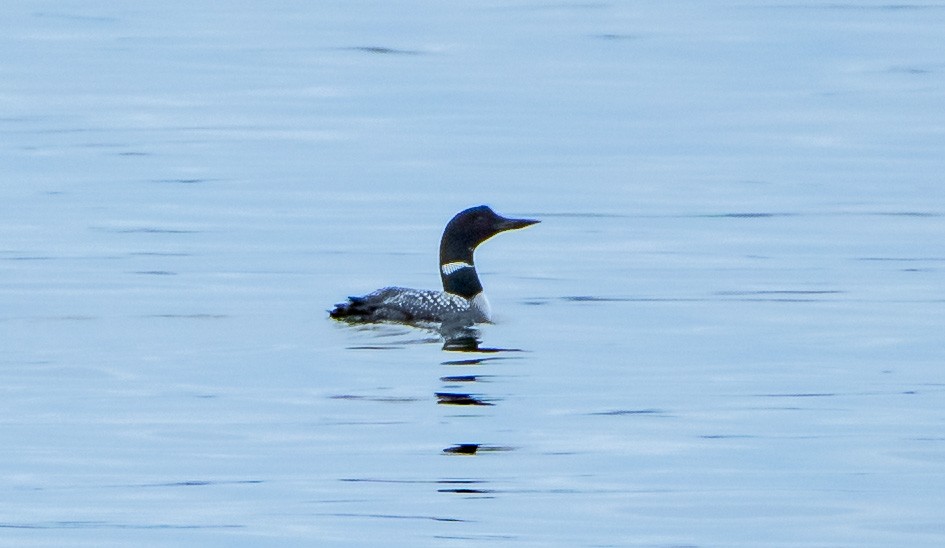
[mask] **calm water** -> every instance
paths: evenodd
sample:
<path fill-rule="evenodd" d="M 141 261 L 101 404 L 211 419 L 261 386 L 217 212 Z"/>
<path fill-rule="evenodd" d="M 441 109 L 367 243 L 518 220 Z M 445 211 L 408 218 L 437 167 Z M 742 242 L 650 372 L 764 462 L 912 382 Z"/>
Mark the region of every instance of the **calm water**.
<path fill-rule="evenodd" d="M 162 3 L 158 6 L 25 1 L 6 6 L 0 21 L 0 199 L 0 546 L 278 545 L 755 547 L 942 546 L 945 542 L 945 283 L 945 58 L 945 5 L 940 3 L 546 2 L 448 4 L 429 2 Z M 494 238 L 476 256 L 497 320 L 481 329 L 482 353 L 445 351 L 437 333 L 397 326 L 349 327 L 326 319 L 333 302 L 389 284 L 437 288 L 436 253 L 441 227 L 456 211 L 483 202 L 505 215 L 541 218 L 543 224 Z"/>

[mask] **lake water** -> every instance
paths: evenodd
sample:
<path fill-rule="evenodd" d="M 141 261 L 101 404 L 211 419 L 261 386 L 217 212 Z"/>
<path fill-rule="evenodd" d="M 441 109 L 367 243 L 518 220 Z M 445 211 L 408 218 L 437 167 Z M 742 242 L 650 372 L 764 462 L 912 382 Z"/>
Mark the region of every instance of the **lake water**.
<path fill-rule="evenodd" d="M 945 545 L 945 183 L 945 5 L 937 2 L 484 2 L 173 2 L 155 4 L 22 1 L 5 6 L 0 21 L 0 212 L 0 546 L 421 546 L 860 547 Z M 504 215 L 540 218 L 542 224 L 498 236 L 481 247 L 476 259 L 497 320 L 479 331 L 482 352 L 446 351 L 436 332 L 393 325 L 352 327 L 327 319 L 327 309 L 345 297 L 389 285 L 438 288 L 436 254 L 441 228 L 455 212 L 482 202 Z"/>

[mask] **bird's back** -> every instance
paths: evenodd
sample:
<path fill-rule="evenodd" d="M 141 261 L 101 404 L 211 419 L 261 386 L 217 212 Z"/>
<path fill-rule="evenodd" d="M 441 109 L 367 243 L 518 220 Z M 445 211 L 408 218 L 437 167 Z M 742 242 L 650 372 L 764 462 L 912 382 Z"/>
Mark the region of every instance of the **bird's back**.
<path fill-rule="evenodd" d="M 442 322 L 468 313 L 473 321 L 484 321 L 478 309 L 472 306 L 469 300 L 462 297 L 441 291 L 412 289 L 399 287 L 386 287 L 360 297 L 349 297 L 348 302 L 338 304 L 330 313 L 331 318 L 355 322 L 372 322 L 383 321 L 406 322 Z"/>

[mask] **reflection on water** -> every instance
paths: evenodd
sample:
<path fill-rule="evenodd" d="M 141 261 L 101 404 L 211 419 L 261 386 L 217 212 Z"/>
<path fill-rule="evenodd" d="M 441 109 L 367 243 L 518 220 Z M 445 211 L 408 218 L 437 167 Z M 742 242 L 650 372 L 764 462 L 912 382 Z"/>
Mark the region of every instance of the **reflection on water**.
<path fill-rule="evenodd" d="M 461 406 L 465 405 L 482 406 L 490 406 L 494 405 L 491 401 L 487 401 L 484 397 L 477 395 L 466 393 L 457 393 L 437 392 L 435 395 L 437 399 L 437 403 L 443 405 L 456 405 Z"/>
<path fill-rule="evenodd" d="M 462 443 L 453 445 L 444 449 L 443 453 L 451 454 L 472 455 L 489 452 L 503 452 L 512 451 L 513 447 L 489 445 L 472 443 Z"/>
<path fill-rule="evenodd" d="M 481 444 L 469 443 L 463 443 L 451 446 L 443 450 L 444 453 L 454 454 L 471 455 L 476 454 Z"/>
<path fill-rule="evenodd" d="M 455 326 L 451 329 L 440 329 L 445 339 L 442 350 L 453 352 L 497 354 L 505 352 L 521 352 L 521 349 L 508 349 L 489 347 L 483 347 L 480 330 L 471 326 Z M 452 391 L 436 391 L 437 404 L 455 406 L 497 406 L 502 399 L 465 391 L 460 392 Z M 485 439 L 474 442 L 468 441 L 468 435 L 465 441 L 448 446 L 441 451 L 445 455 L 474 456 L 490 453 L 512 451 L 511 447 L 489 445 Z M 451 367 L 479 367 L 487 363 L 493 363 L 507 358 L 501 356 L 491 356 L 441 361 L 440 365 Z M 471 374 L 459 375 L 440 376 L 440 380 L 448 387 L 452 384 L 462 384 L 464 388 L 476 383 L 480 383 L 492 376 L 487 376 Z M 492 489 L 461 487 L 459 488 L 441 488 L 437 492 L 473 497 L 492 496 L 496 491 Z M 479 483 L 486 483 L 485 479 L 479 478 L 472 481 Z M 478 431 L 477 427 L 469 430 Z"/>
<path fill-rule="evenodd" d="M 346 321 L 340 321 L 341 325 L 355 329 L 377 339 L 392 338 L 397 339 L 385 344 L 365 344 L 348 346 L 348 350 L 391 350 L 402 349 L 405 345 L 422 344 L 442 342 L 442 350 L 448 352 L 489 355 L 453 360 L 437 360 L 437 365 L 451 367 L 476 367 L 510 358 L 496 354 L 524 352 L 522 349 L 483 346 L 482 330 L 461 317 L 460 321 L 449 321 L 438 324 L 427 323 L 371 322 L 366 323 Z M 443 406 L 472 408 L 497 406 L 502 398 L 465 390 L 471 386 L 489 382 L 496 375 L 468 374 L 440 375 L 438 379 L 443 385 L 442 389 L 435 391 L 433 395 L 437 404 Z M 467 439 L 453 444 L 441 450 L 441 454 L 473 456 L 485 453 L 511 451 L 512 447 L 488 444 L 484 441 L 471 442 Z M 389 403 L 405 403 L 419 401 L 423 398 L 409 397 L 345 394 L 335 394 L 330 397 L 337 400 L 366 401 Z M 439 492 L 471 495 L 488 492 L 480 489 L 458 488 L 454 489 L 438 489 Z M 440 337 L 418 336 L 416 335 L 435 333 Z M 464 482 L 484 482 L 480 479 L 465 479 Z M 475 415 L 462 415 L 461 419 L 475 418 Z M 456 391 L 457 385 L 463 386 L 464 390 Z M 648 411 L 634 411 L 641 414 Z"/>
<path fill-rule="evenodd" d="M 445 323 L 439 330 L 440 334 L 444 337 L 443 350 L 454 352 L 482 353 L 521 352 L 522 349 L 486 347 L 482 346 L 481 335 L 480 330 L 474 327 L 466 326 L 453 326 L 447 327 Z M 447 362 L 452 365 L 469 365 L 482 363 L 487 360 L 496 358 L 478 358 L 480 359 L 456 360 L 458 361 Z"/>
<path fill-rule="evenodd" d="M 454 375 L 452 376 L 444 376 L 440 377 L 440 381 L 446 383 L 456 383 L 477 382 L 481 382 L 484 378 L 484 376 L 478 375 Z M 465 362 L 461 365 L 474 365 L 474 363 Z"/>
<path fill-rule="evenodd" d="M 439 326 L 417 325 L 407 328 L 425 332 L 435 331 L 443 338 L 442 351 L 490 355 L 452 360 L 438 360 L 436 366 L 474 368 L 508 359 L 503 353 L 522 352 L 522 349 L 511 349 L 483 346 L 481 329 L 464 322 L 458 322 L 451 325 L 444 324 Z M 501 404 L 501 398 L 465 390 L 471 386 L 482 386 L 496 375 L 471 374 L 439 375 L 443 388 L 434 392 L 436 403 L 441 406 L 468 408 L 493 408 Z M 449 456 L 471 457 L 513 451 L 512 447 L 488 443 L 491 440 L 471 439 L 482 435 L 472 433 L 482 431 L 471 419 L 476 419 L 477 415 L 464 414 L 460 416 L 447 415 L 444 419 L 459 429 L 452 435 L 465 438 L 461 441 L 454 441 L 438 452 L 442 455 Z M 470 499 L 493 498 L 497 492 L 493 487 L 484 487 L 490 483 L 485 477 L 470 477 L 465 475 L 465 467 L 461 467 L 449 478 L 430 480 L 436 487 L 435 493 L 447 494 Z M 387 397 L 359 396 L 345 394 L 332 396 L 337 399 L 364 400 L 391 402 L 395 399 Z M 397 345 L 357 345 L 349 349 L 392 349 Z M 449 522 L 463 522 L 464 520 L 453 518 L 442 518 L 430 516 L 431 520 Z M 369 517 L 411 519 L 419 516 L 386 516 L 374 515 Z M 410 338 L 412 342 L 434 342 L 429 337 L 420 339 Z M 362 514 L 334 514 L 335 516 L 368 517 Z M 401 336 L 411 334 L 398 329 L 395 324 L 394 331 Z M 366 332 L 383 333 L 385 328 L 375 330 L 367 329 Z M 347 481 L 375 481 L 367 478 L 355 479 Z M 456 391 L 456 385 L 464 386 L 464 391 Z M 461 434 L 466 429 L 470 434 Z"/>

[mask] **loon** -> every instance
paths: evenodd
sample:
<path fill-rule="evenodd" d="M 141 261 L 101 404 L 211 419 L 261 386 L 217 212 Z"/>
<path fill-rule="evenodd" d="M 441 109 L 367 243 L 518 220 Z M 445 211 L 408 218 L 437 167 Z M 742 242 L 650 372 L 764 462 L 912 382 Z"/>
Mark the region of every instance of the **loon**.
<path fill-rule="evenodd" d="M 370 322 L 389 321 L 406 323 L 421 322 L 447 322 L 474 323 L 491 322 L 491 311 L 475 268 L 473 253 L 477 246 L 500 232 L 522 228 L 538 223 L 538 220 L 504 218 L 485 205 L 465 209 L 454 216 L 445 227 L 440 244 L 440 274 L 444 291 L 410 289 L 401 287 L 386 287 L 361 297 L 349 297 L 347 302 L 338 304 L 329 313 L 331 318 L 352 322 Z"/>

